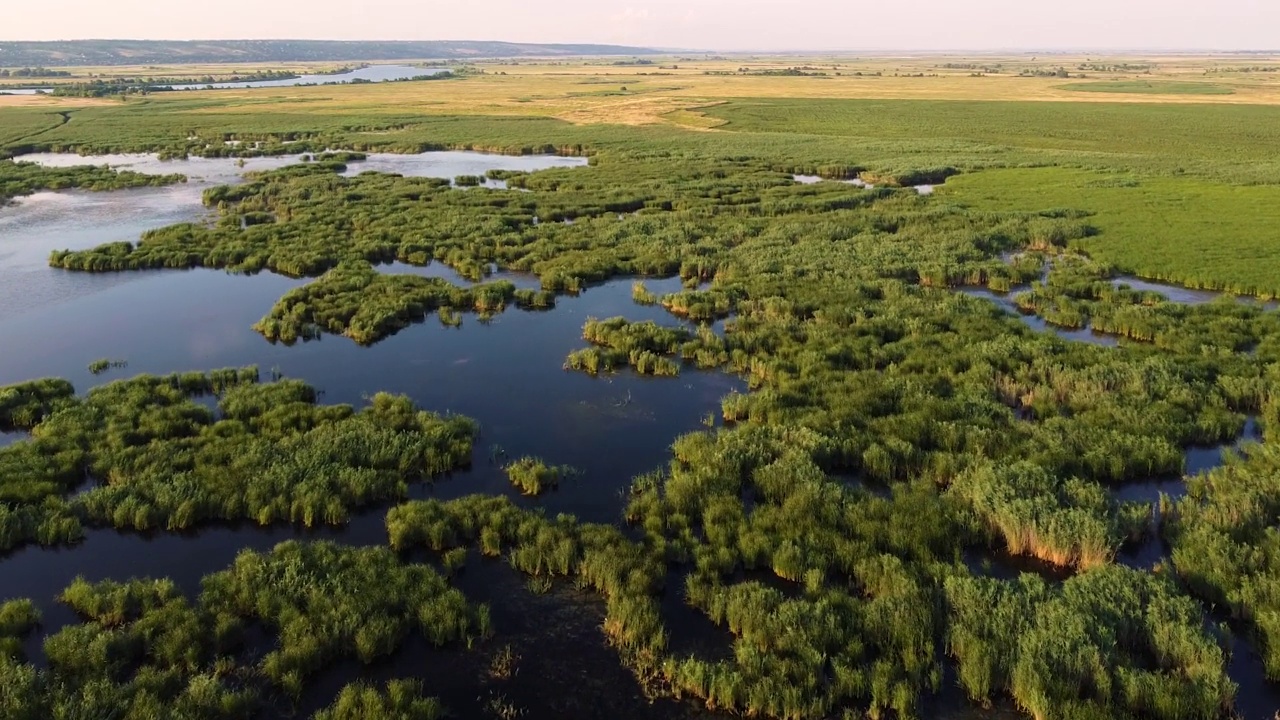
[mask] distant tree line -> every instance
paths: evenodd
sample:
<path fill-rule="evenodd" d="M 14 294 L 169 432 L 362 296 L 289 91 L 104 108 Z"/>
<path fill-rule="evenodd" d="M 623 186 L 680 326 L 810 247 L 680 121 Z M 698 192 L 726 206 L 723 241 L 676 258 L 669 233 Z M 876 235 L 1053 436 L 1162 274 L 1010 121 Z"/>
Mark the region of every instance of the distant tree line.
<path fill-rule="evenodd" d="M 1139 64 L 1121 63 L 1113 64 L 1092 62 L 1079 64 L 1077 68 L 1082 71 L 1105 72 L 1141 72 L 1148 73 L 1152 71 L 1153 66 L 1149 64 Z"/>
<path fill-rule="evenodd" d="M 6 69 L 0 69 L 0 78 L 41 78 L 70 77 L 71 73 L 68 71 L 52 70 L 44 67 L 26 67 L 12 70 Z"/>
<path fill-rule="evenodd" d="M 1018 74 L 1022 77 L 1045 77 L 1068 78 L 1072 77 L 1068 70 L 1064 67 L 1059 67 L 1055 69 L 1027 69 Z M 1083 74 L 1078 77 L 1084 77 Z"/>

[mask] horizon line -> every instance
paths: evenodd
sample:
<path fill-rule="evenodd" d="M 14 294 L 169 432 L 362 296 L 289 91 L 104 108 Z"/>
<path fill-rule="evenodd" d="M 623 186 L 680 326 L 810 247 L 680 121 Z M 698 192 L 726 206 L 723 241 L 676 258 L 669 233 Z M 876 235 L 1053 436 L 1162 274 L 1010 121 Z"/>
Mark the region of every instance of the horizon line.
<path fill-rule="evenodd" d="M 862 53 L 913 53 L 917 54 L 992 53 L 1013 53 L 1022 54 L 1045 53 L 1058 54 L 1087 52 L 1100 53 L 1239 54 L 1280 54 L 1280 48 L 1175 47 L 1169 46 L 1070 46 L 948 47 L 871 46 L 856 48 L 678 48 L 658 46 L 620 44 L 615 42 L 581 41 L 538 41 L 454 39 L 345 39 L 290 37 L 260 38 L 158 38 L 99 37 L 95 38 L 67 38 L 52 40 L 30 40 L 0 39 L 0 43 L 49 44 L 83 42 L 173 42 L 184 43 L 253 42 L 317 42 L 350 44 L 373 43 L 486 43 L 543 46 L 598 46 L 663 53 L 698 53 L 812 55 Z"/>

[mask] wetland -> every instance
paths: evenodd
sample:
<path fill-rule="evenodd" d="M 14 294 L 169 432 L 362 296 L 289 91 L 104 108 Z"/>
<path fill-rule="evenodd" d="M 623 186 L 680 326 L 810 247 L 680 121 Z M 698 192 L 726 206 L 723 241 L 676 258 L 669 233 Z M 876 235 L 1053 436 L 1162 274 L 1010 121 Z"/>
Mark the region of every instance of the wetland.
<path fill-rule="evenodd" d="M 396 717 L 696 717 L 1271 718 L 1280 703 L 1275 536 L 1280 313 L 1264 302 L 1235 301 L 1145 280 L 1086 251 L 1107 234 L 1085 207 L 976 208 L 959 195 L 981 164 L 914 156 L 862 165 L 812 137 L 796 144 L 752 133 L 573 128 L 526 118 L 425 121 L 345 118 L 319 129 L 289 131 L 298 115 L 178 121 L 151 107 L 142 134 L 106 141 L 73 119 L 9 145 L 18 162 L 0 161 L 8 204 L 0 213 L 0 674 L 14 718 L 111 708 L 143 718 L 165 707 L 192 717 L 335 717 L 357 705 Z M 52 149 L 113 150 L 111 157 L 57 154 Z M 808 182 L 821 175 L 869 182 Z"/>

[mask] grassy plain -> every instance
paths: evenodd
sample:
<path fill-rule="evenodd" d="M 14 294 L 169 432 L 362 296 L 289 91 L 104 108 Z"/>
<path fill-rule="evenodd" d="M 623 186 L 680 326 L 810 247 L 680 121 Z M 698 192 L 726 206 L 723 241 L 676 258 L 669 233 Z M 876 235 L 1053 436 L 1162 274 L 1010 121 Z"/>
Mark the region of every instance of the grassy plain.
<path fill-rule="evenodd" d="M 1266 57 L 1117 58 L 988 56 L 972 58 L 943 57 L 655 59 L 652 65 L 614 65 L 615 60 L 491 61 L 476 64 L 485 74 L 439 82 L 158 94 L 130 102 L 0 96 L 5 121 L 0 143 L 107 150 L 170 147 L 192 133 L 217 137 L 310 136 L 375 149 L 412 150 L 441 145 L 516 150 L 580 147 L 600 151 L 657 147 L 773 158 L 782 167 L 845 167 L 880 179 L 923 169 L 954 168 L 968 174 L 943 192 L 946 198 L 978 209 L 1035 211 L 1063 207 L 1088 213 L 1099 234 L 1081 247 L 1125 271 L 1198 286 L 1275 294 L 1277 284 L 1264 276 L 1266 264 L 1280 261 L 1272 208 L 1280 205 L 1280 157 L 1259 156 L 1255 148 L 1280 146 L 1280 73 L 1263 71 L 1280 62 Z M 251 68 L 187 66 L 174 73 L 227 74 Z M 1029 175 L 1020 172 L 974 173 L 993 168 L 1053 168 Z M 1037 76 L 1059 67 L 1074 79 Z M 825 75 L 777 76 L 788 68 Z"/>
<path fill-rule="evenodd" d="M 1035 168 L 989 171 L 956 177 L 937 192 L 943 197 L 978 209 L 1021 207 L 1029 209 L 1080 208 L 1092 211 L 1089 221 L 1100 230 L 1098 235 L 1079 240 L 1076 245 L 1098 260 L 1141 272 L 1144 277 L 1198 288 L 1227 290 L 1243 294 L 1280 295 L 1280 280 L 1275 271 L 1280 245 L 1280 194 L 1276 186 L 1242 186 L 1182 177 L 1137 177 L 1079 169 Z"/>

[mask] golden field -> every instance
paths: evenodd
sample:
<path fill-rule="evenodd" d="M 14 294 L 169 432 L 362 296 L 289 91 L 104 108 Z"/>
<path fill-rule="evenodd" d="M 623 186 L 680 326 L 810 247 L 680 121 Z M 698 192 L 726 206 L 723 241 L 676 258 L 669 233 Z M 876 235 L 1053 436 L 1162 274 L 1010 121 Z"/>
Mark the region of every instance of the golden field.
<path fill-rule="evenodd" d="M 486 61 L 467 66 L 482 73 L 448 81 L 213 91 L 221 101 L 216 111 L 238 112 L 245 104 L 306 103 L 314 113 L 389 110 L 448 115 L 471 114 L 555 117 L 577 123 L 672 123 L 696 129 L 713 128 L 717 122 L 698 113 L 696 108 L 732 98 L 807 98 L 1249 104 L 1280 104 L 1280 59 L 1261 56 L 1206 56 L 1124 57 L 1000 55 L 964 56 L 805 57 L 653 58 L 652 64 L 636 65 L 613 59 Z M 71 68 L 77 75 L 61 82 L 82 81 L 91 77 L 222 77 L 264 70 L 316 71 L 334 69 L 334 63 L 270 65 L 197 65 L 149 67 Z M 0 96 L 0 106 L 83 106 L 97 103 L 77 98 Z M 1061 66 L 1070 78 L 1020 75 L 1052 72 Z M 200 98 L 203 92 L 182 92 L 181 98 Z M 162 101 L 167 95 L 153 94 L 151 101 Z M 776 75 L 790 70 L 804 75 Z"/>

